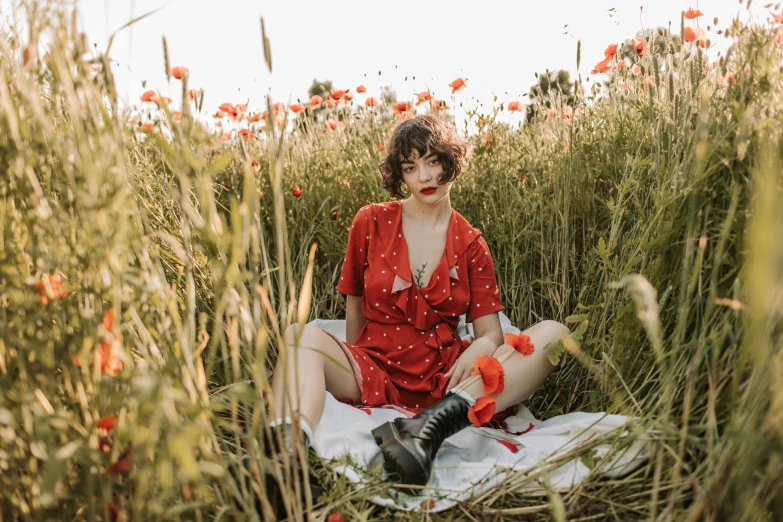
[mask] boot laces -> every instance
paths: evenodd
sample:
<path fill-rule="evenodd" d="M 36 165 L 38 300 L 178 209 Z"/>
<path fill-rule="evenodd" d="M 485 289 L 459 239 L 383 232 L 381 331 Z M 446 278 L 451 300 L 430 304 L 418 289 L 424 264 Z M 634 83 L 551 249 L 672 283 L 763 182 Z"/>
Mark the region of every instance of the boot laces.
<path fill-rule="evenodd" d="M 446 438 L 456 432 L 455 428 L 458 426 L 458 420 L 463 413 L 458 404 L 450 408 L 437 411 L 431 418 L 430 422 L 427 422 L 422 429 L 422 435 L 441 442 Z"/>

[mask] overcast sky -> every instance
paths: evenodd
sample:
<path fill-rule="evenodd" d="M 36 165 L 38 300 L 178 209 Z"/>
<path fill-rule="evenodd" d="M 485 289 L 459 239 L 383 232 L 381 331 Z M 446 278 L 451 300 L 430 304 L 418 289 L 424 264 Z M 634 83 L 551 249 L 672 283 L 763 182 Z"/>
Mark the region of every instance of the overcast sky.
<path fill-rule="evenodd" d="M 142 83 L 173 98 L 179 107 L 179 82 L 166 83 L 161 38 L 167 36 L 171 65 L 185 65 L 191 70 L 190 86 L 205 89 L 205 108 L 213 112 L 221 102 L 250 102 L 250 109 L 259 108 L 269 88 L 275 101 L 304 100 L 313 79 L 332 80 L 335 88 L 352 89 L 361 83 L 369 89 L 366 95 L 379 97 L 381 86 L 391 85 L 400 100 L 412 99 L 414 93 L 428 89 L 455 107 L 458 123 L 464 116 L 464 110 L 481 102 L 490 107 L 496 94 L 498 102 L 521 98 L 535 81 L 535 71 L 565 69 L 575 75 L 577 40 L 582 39 L 581 74 L 586 78 L 608 44 L 621 42 L 643 28 L 670 25 L 679 33 L 680 11 L 696 6 L 706 15 L 695 21 L 705 28 L 718 16 L 718 28 L 725 28 L 735 14 L 749 16 L 738 0 L 588 0 L 508 1 L 486 0 L 475 2 L 404 0 L 384 2 L 349 0 L 334 1 L 270 0 L 77 0 L 79 22 L 91 41 L 104 50 L 110 35 L 127 21 L 155 9 L 161 10 L 116 35 L 111 54 L 120 91 L 134 104 L 143 90 Z M 263 15 L 272 49 L 273 74 L 264 67 L 259 20 Z M 450 84 L 456 77 L 468 78 L 466 89 L 456 94 L 452 103 Z M 749 12 L 764 20 L 767 11 L 758 0 Z M 0 0 L 0 6 L 6 13 L 21 0 Z M 716 41 L 713 27 L 710 38 Z"/>

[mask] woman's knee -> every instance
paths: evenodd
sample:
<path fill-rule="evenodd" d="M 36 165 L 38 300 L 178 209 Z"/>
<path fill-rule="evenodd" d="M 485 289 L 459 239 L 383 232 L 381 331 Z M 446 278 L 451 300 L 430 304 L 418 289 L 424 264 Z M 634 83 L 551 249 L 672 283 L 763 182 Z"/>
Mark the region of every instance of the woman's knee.
<path fill-rule="evenodd" d="M 317 329 L 311 326 L 305 325 L 300 332 L 298 324 L 293 324 L 287 327 L 284 334 L 285 346 L 286 351 L 290 354 L 295 352 L 297 358 L 305 357 L 316 359 L 322 363 L 324 358 L 319 345 L 320 340 Z"/>
<path fill-rule="evenodd" d="M 568 336 L 570 333 L 570 329 L 565 325 L 557 321 L 553 320 L 546 320 L 539 323 L 541 327 L 555 339 L 559 339 Z"/>

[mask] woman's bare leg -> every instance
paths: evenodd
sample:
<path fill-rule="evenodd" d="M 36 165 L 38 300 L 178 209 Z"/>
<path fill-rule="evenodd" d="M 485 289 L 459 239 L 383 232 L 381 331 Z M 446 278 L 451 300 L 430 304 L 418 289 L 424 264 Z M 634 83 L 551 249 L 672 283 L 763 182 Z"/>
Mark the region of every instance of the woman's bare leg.
<path fill-rule="evenodd" d="M 538 323 L 522 332 L 530 338 L 535 350 L 532 354 L 524 356 L 507 344 L 499 346 L 492 356 L 502 361 L 505 376 L 504 381 L 505 385 L 503 393 L 494 396 L 496 400 L 496 411 L 502 411 L 529 398 L 544 382 L 556 367 L 549 362 L 544 353 L 543 349 L 548 343 L 567 336 L 571 331 L 564 325 L 556 321 L 546 320 Z M 477 399 L 486 395 L 482 380 L 480 378 L 467 387 L 459 386 L 454 388 L 464 389 L 472 398 Z M 509 352 L 510 356 L 503 360 Z"/>
<path fill-rule="evenodd" d="M 333 338 L 320 329 L 305 325 L 297 346 L 295 342 L 295 325 L 291 325 L 285 332 L 286 343 L 288 347 L 288 372 L 287 387 L 294 410 L 299 399 L 299 415 L 310 427 L 314 432 L 322 416 L 325 404 L 325 391 L 329 391 L 338 399 L 351 399 L 356 403 L 360 402 L 361 394 L 350 363 L 346 355 Z M 268 417 L 272 420 L 289 415 L 294 418 L 290 409 L 284 407 L 284 391 L 282 357 L 282 352 L 278 358 L 272 381 L 272 400 Z M 298 387 L 295 373 L 298 372 Z M 296 365 L 294 365 L 294 354 L 296 354 Z"/>

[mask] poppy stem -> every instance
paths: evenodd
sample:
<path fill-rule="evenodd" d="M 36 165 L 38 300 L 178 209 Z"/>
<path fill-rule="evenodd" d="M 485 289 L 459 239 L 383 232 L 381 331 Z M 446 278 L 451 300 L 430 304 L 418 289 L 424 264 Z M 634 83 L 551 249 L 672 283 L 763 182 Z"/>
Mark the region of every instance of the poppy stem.
<path fill-rule="evenodd" d="M 452 388 L 451 391 L 455 392 L 463 390 L 467 388 L 480 379 L 481 379 L 481 373 L 476 375 L 472 375 L 467 379 Z M 498 359 L 501 364 L 517 350 L 509 350 L 505 355 Z"/>

